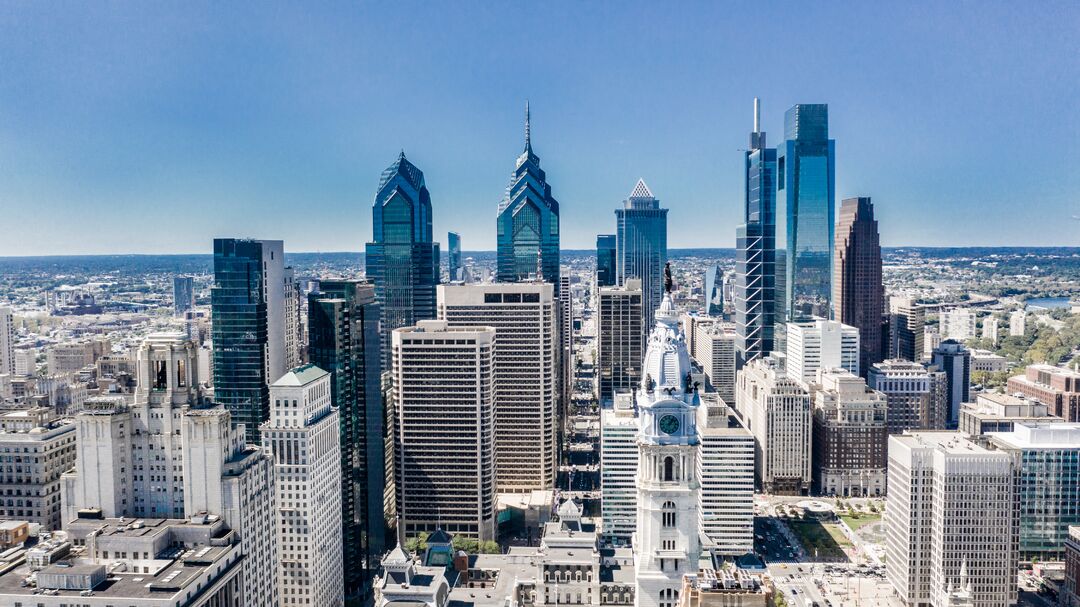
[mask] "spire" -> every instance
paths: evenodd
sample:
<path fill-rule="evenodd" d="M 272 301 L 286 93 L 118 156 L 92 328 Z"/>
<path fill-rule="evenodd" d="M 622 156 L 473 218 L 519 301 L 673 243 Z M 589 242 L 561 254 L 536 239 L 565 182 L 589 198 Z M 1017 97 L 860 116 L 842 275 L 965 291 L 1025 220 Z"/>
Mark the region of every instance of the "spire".
<path fill-rule="evenodd" d="M 760 99 L 756 97 L 754 99 L 754 133 L 760 133 Z"/>
<path fill-rule="evenodd" d="M 532 152 L 531 147 L 531 138 L 530 115 L 529 101 L 526 99 L 525 118 L 525 152 L 530 153 Z"/>
<path fill-rule="evenodd" d="M 960 577 L 959 584 L 961 590 L 969 590 L 969 585 L 967 569 L 966 554 L 962 561 L 959 576 Z"/>
<path fill-rule="evenodd" d="M 406 156 L 403 148 L 402 147 L 398 158 L 399 161 L 407 159 L 406 158 Z"/>

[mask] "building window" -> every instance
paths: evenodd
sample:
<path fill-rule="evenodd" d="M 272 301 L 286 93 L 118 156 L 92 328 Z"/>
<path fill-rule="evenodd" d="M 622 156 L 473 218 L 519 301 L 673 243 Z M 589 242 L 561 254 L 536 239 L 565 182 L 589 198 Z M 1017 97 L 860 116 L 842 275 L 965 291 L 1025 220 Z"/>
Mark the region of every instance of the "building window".
<path fill-rule="evenodd" d="M 674 481 L 674 461 L 673 457 L 669 456 L 665 458 L 664 465 L 664 474 L 663 481 Z"/>
<path fill-rule="evenodd" d="M 662 524 L 664 528 L 674 528 L 676 525 L 676 507 L 674 503 L 669 501 L 662 506 Z"/>

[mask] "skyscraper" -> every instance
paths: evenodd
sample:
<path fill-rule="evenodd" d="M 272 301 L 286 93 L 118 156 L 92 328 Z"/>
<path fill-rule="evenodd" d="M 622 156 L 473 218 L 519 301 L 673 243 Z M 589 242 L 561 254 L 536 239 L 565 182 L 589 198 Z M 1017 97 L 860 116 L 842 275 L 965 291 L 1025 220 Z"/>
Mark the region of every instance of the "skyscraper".
<path fill-rule="evenodd" d="M 707 268 L 704 282 L 703 305 L 703 310 L 705 315 L 713 317 L 723 318 L 724 314 L 724 273 L 718 264 Z"/>
<path fill-rule="evenodd" d="M 766 148 L 766 133 L 760 130 L 760 100 L 755 99 L 754 130 L 750 138 L 750 149 L 745 153 L 744 172 L 744 223 L 737 228 L 734 300 L 736 329 L 737 364 L 739 368 L 754 359 L 768 354 L 774 347 L 774 324 L 777 320 L 777 298 L 776 205 L 775 175 L 776 167 L 776 149 Z"/>
<path fill-rule="evenodd" d="M 191 310 L 194 306 L 195 297 L 194 292 L 194 279 L 190 276 L 175 276 L 173 282 L 174 316 L 183 316 L 186 311 Z"/>
<path fill-rule="evenodd" d="M 435 318 L 435 289 L 440 280 L 440 263 L 439 244 L 432 241 L 432 206 L 422 171 L 406 159 L 403 150 L 397 160 L 382 173 L 373 208 L 373 242 L 368 243 L 366 249 L 366 277 L 375 284 L 376 297 L 381 307 L 382 347 L 385 368 L 389 367 L 389 333 L 398 327 L 414 325 L 417 321 Z"/>
<path fill-rule="evenodd" d="M 640 279 L 643 296 L 642 308 L 644 316 L 642 329 L 646 337 L 652 329 L 655 311 L 659 307 L 664 291 L 663 271 L 667 261 L 667 209 L 660 208 L 659 200 L 655 198 L 643 180 L 639 179 L 628 198 L 623 203 L 623 208 L 615 210 L 617 222 L 617 283 L 623 285 L 631 278 Z"/>
<path fill-rule="evenodd" d="M 596 246 L 597 252 L 596 268 L 597 266 L 596 287 L 614 286 L 617 281 L 617 240 L 616 235 L 606 235 L 602 234 L 597 236 Z"/>
<path fill-rule="evenodd" d="M 834 257 L 833 295 L 834 319 L 859 330 L 860 340 L 860 373 L 864 378 L 872 365 L 884 359 L 887 328 L 885 313 L 885 296 L 882 281 L 882 261 L 877 224 L 873 214 L 873 206 L 869 197 L 845 199 L 841 204 Z"/>
<path fill-rule="evenodd" d="M 14 317 L 11 309 L 6 307 L 0 307 L 0 374 L 6 374 L 14 376 L 16 372 L 15 355 L 14 344 L 15 340 Z"/>
<path fill-rule="evenodd" d="M 379 310 L 373 285 L 361 281 L 343 280 L 322 280 L 318 292 L 309 293 L 309 361 L 331 374 L 330 385 L 332 401 L 339 414 L 342 537 L 345 592 L 348 598 L 367 593 L 385 547 L 384 490 L 388 482 L 384 463 L 386 450 L 384 438 L 386 425 L 380 386 L 380 358 Z"/>
<path fill-rule="evenodd" d="M 947 427 L 956 428 L 959 422 L 960 412 L 962 404 L 969 401 L 970 381 L 970 368 L 971 354 L 962 344 L 950 339 L 946 339 L 934 350 L 932 356 L 933 364 L 946 373 L 948 385 Z"/>
<path fill-rule="evenodd" d="M 597 305 L 597 344 L 596 365 L 598 398 L 602 407 L 609 404 L 617 392 L 633 390 L 640 378 L 642 356 L 644 352 L 644 333 L 641 326 L 643 320 L 641 283 L 639 279 L 630 279 L 622 287 L 607 287 L 599 289 Z"/>
<path fill-rule="evenodd" d="M 786 240 L 785 321 L 808 315 L 831 318 L 831 282 L 834 229 L 834 204 L 835 142 L 828 137 L 828 106 L 824 104 L 797 104 L 785 112 L 785 140 L 777 149 L 777 193 L 783 197 L 786 210 Z"/>
<path fill-rule="evenodd" d="M 461 239 L 459 234 L 455 232 L 448 232 L 448 279 L 451 281 L 457 281 L 462 280 L 461 271 L 462 267 L 461 252 Z"/>
<path fill-rule="evenodd" d="M 786 369 L 790 378 L 800 382 L 806 387 L 813 383 L 819 369 L 834 368 L 842 368 L 854 374 L 859 374 L 859 330 L 836 321 L 826 320 L 819 318 L 812 318 L 786 324 Z"/>
<path fill-rule="evenodd" d="M 497 282 L 512 282 L 533 278 L 553 283 L 558 290 L 560 265 L 559 205 L 552 195 L 550 186 L 546 181 L 546 173 L 540 168 L 540 158 L 532 151 L 529 107 L 526 103 L 524 152 L 519 156 L 504 198 L 498 207 L 497 222 Z"/>
<path fill-rule="evenodd" d="M 947 381 L 944 372 L 935 367 L 928 369 L 921 364 L 901 359 L 891 359 L 873 365 L 867 374 L 867 381 L 870 388 L 887 394 L 887 426 L 889 434 L 901 434 L 907 430 L 941 430 L 945 428 L 947 415 Z"/>
<path fill-rule="evenodd" d="M 259 425 L 269 417 L 269 384 L 285 373 L 285 349 L 284 254 L 282 241 L 265 241 L 224 238 L 214 240 L 214 285 L 211 290 L 214 380 L 214 399 L 229 410 L 234 424 L 243 424 L 247 431 L 247 442 L 260 445 Z"/>
<path fill-rule="evenodd" d="M 885 493 L 888 430 L 886 422 L 887 410 L 886 395 L 867 387 L 865 380 L 844 369 L 820 369 L 815 379 L 813 433 L 813 462 L 814 484 L 818 493 L 846 497 L 879 496 Z"/>
<path fill-rule="evenodd" d="M 296 278 L 295 271 L 292 267 L 285 267 L 282 281 L 285 325 L 284 336 L 285 358 L 284 364 L 286 369 L 294 369 L 302 364 L 304 348 L 302 341 L 303 334 L 301 317 L 302 313 L 302 297 L 299 283 Z"/>
<path fill-rule="evenodd" d="M 890 308 L 890 318 L 889 322 L 890 338 L 889 353 L 887 358 L 919 362 L 923 357 L 925 335 L 924 331 L 925 319 L 925 310 L 917 304 L 915 300 L 905 297 L 892 297 L 889 302 Z"/>

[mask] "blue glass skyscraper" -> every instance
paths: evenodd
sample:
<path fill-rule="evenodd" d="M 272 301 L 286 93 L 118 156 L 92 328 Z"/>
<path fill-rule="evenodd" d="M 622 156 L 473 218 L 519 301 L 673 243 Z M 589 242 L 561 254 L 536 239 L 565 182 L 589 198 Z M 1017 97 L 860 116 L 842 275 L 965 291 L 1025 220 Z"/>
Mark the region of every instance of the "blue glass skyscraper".
<path fill-rule="evenodd" d="M 616 285 L 617 270 L 617 240 L 616 235 L 611 234 L 597 235 L 597 258 L 596 262 L 597 268 L 597 287 L 612 286 Z"/>
<path fill-rule="evenodd" d="M 754 131 L 751 135 L 749 150 L 745 153 L 744 176 L 744 224 L 737 227 L 736 242 L 735 312 L 736 332 L 736 362 L 740 366 L 756 358 L 766 355 L 774 349 L 774 331 L 776 319 L 776 192 L 775 188 L 776 150 L 766 147 L 766 133 L 760 130 L 759 100 L 755 99 Z"/>
<path fill-rule="evenodd" d="M 432 206 L 422 171 L 406 159 L 403 151 L 394 163 L 383 172 L 373 207 L 373 241 L 366 245 L 366 274 L 375 286 L 375 293 L 382 312 L 382 357 L 385 368 L 389 368 L 389 335 L 396 328 L 415 325 L 418 320 L 434 319 L 436 314 L 436 286 L 440 281 L 440 259 L 439 246 L 432 238 Z"/>
<path fill-rule="evenodd" d="M 786 258 L 784 312 L 787 321 L 807 316 L 830 317 L 832 259 L 834 240 L 834 205 L 835 142 L 828 137 L 828 108 L 826 104 L 797 104 L 785 112 L 785 141 L 777 148 L 777 193 L 782 197 L 786 211 Z"/>
<path fill-rule="evenodd" d="M 560 267 L 559 204 L 553 197 L 545 173 L 540 167 L 540 159 L 532 150 L 528 103 L 526 107 L 524 152 L 518 157 L 505 197 L 498 207 L 497 222 L 497 281 L 502 282 L 515 282 L 531 278 L 537 278 L 553 284 L 558 293 Z"/>
<path fill-rule="evenodd" d="M 705 315 L 718 318 L 723 317 L 724 311 L 724 300 L 723 296 L 724 282 L 724 275 L 722 270 L 719 265 L 714 265 L 706 270 L 704 283 L 703 304 L 703 310 Z"/>
<path fill-rule="evenodd" d="M 461 254 L 460 235 L 455 232 L 448 232 L 448 273 L 450 281 L 462 280 L 461 271 Z"/>
<path fill-rule="evenodd" d="M 623 208 L 616 210 L 617 228 L 617 279 L 619 285 L 625 285 L 627 279 L 638 278 L 642 280 L 643 308 L 644 322 L 642 328 L 646 336 L 652 331 L 655 311 L 660 305 L 664 291 L 663 271 L 667 261 L 667 209 L 660 208 L 659 200 L 655 198 L 643 180 L 639 179 L 628 198 L 623 202 Z"/>

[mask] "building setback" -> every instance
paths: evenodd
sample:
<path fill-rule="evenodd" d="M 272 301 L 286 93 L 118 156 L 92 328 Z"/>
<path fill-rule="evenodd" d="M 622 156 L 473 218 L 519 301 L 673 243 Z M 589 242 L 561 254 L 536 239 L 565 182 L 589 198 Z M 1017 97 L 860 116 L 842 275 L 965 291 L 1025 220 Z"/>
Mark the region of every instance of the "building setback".
<path fill-rule="evenodd" d="M 885 313 L 885 294 L 882 282 L 882 260 L 877 223 L 873 213 L 873 206 L 869 197 L 843 199 L 839 215 L 833 260 L 833 319 L 858 330 L 860 338 L 859 374 L 864 377 L 868 374 L 870 366 L 884 359 L 887 328 Z"/>

